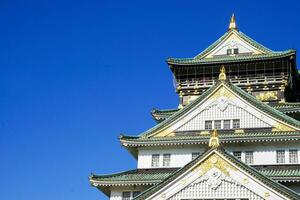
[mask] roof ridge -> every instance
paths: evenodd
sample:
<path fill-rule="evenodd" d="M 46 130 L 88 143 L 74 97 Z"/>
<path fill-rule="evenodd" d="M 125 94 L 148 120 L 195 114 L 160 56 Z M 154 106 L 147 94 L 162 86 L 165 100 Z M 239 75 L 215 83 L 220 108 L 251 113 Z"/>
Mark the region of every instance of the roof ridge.
<path fill-rule="evenodd" d="M 116 173 L 108 174 L 93 174 L 89 177 L 92 178 L 106 178 L 120 175 L 130 172 L 134 172 L 138 170 L 139 169 L 133 169 L 131 170 L 121 171 Z"/>

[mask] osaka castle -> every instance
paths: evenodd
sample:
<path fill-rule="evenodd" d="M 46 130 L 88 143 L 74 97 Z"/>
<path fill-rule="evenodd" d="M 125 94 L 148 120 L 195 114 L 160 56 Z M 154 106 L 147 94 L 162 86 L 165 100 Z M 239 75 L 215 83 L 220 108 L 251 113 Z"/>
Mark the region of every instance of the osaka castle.
<path fill-rule="evenodd" d="M 238 29 L 234 16 L 232 15 L 227 31 L 211 45 L 193 58 L 170 58 L 166 60 L 176 84 L 175 89 L 179 97 L 178 108 L 152 109 L 151 114 L 157 123 L 154 127 L 135 135 L 121 135 L 119 139 L 121 144 L 137 161 L 137 168 L 111 174 L 92 174 L 89 178 L 91 185 L 101 191 L 111 200 L 266 200 L 300 200 L 300 76 L 296 64 L 296 51 L 292 49 L 280 51 L 274 51 L 262 45 L 249 37 Z"/>

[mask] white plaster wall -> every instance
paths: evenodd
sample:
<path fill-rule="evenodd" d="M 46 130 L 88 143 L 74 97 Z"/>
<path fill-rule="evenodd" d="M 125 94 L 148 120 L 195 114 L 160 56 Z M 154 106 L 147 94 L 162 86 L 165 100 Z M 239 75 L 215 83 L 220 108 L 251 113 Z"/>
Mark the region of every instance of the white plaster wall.
<path fill-rule="evenodd" d="M 121 187 L 121 186 L 119 187 L 112 187 L 110 188 L 111 192 L 110 196 L 110 200 L 122 200 L 122 192 L 133 191 L 143 191 L 149 188 L 150 187 L 140 186 L 132 187 L 134 186 L 123 187 L 125 186 Z"/>
<path fill-rule="evenodd" d="M 143 148 L 139 150 L 137 168 L 151 168 L 151 162 L 152 154 L 160 154 L 160 166 L 158 167 L 163 167 L 162 164 L 163 153 L 171 153 L 171 160 L 170 167 L 181 167 L 189 163 L 192 159 L 192 153 L 197 152 L 203 153 L 206 146 L 194 145 L 189 146 L 179 146 L 176 148 L 172 147 L 166 148 L 168 147 L 160 148 L 157 147 L 153 148 Z M 290 164 L 289 161 L 289 149 L 298 149 L 298 163 L 300 163 L 300 145 L 295 142 L 291 143 L 274 144 L 273 145 L 267 144 L 263 145 L 263 144 L 258 145 L 254 144 L 243 145 L 237 146 L 238 145 L 225 146 L 224 148 L 229 152 L 238 151 L 242 151 L 242 161 L 245 161 L 245 151 L 254 151 L 253 155 L 254 161 L 253 165 L 276 165 L 276 150 L 285 150 L 286 156 L 286 164 Z"/>
<path fill-rule="evenodd" d="M 192 158 L 191 154 L 197 152 L 202 153 L 204 150 L 204 148 L 199 148 L 199 146 L 177 146 L 177 148 L 161 148 L 158 147 L 154 148 L 145 148 L 139 149 L 138 160 L 138 168 L 151 168 L 151 162 L 152 154 L 160 154 L 160 166 L 158 167 L 163 167 L 162 164 L 163 158 L 163 154 L 167 154 L 170 153 L 171 155 L 171 160 L 170 167 L 181 167 L 190 162 Z"/>
<path fill-rule="evenodd" d="M 255 116 L 245 109 L 241 107 L 237 106 L 232 103 L 227 106 L 223 111 L 219 108 L 217 104 L 216 104 L 212 106 L 207 109 L 205 109 L 197 115 L 194 118 L 187 122 L 176 131 L 180 131 L 204 130 L 205 129 L 204 125 L 206 120 L 223 120 L 240 119 L 240 128 L 264 128 L 271 127 L 270 125 L 266 123 L 262 120 Z"/>
<path fill-rule="evenodd" d="M 233 34 L 229 37 L 222 43 L 209 54 L 208 53 L 207 57 L 211 57 L 217 55 L 226 55 L 227 53 L 227 49 L 230 48 L 239 48 L 239 53 L 258 53 L 257 49 L 255 48 L 253 48 L 253 46 L 247 43 L 242 40 L 237 36 L 234 34 Z"/>

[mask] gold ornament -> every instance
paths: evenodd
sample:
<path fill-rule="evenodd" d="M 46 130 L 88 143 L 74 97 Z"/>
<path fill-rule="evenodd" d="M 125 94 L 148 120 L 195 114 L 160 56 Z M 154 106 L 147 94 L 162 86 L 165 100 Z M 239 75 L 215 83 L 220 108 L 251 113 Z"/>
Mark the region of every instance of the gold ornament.
<path fill-rule="evenodd" d="M 220 70 L 219 79 L 220 80 L 226 80 L 226 74 L 224 65 L 223 65 Z"/>
<path fill-rule="evenodd" d="M 276 100 L 278 99 L 277 95 L 277 91 L 268 91 L 270 92 L 265 92 L 261 93 L 255 97 L 258 98 L 256 99 L 263 101 Z"/>
<path fill-rule="evenodd" d="M 214 154 L 208 158 L 203 162 L 199 165 L 194 168 L 193 171 L 199 171 L 199 176 L 203 176 L 205 174 L 211 169 L 214 167 L 220 170 L 221 172 L 227 176 L 230 176 L 229 171 L 232 170 L 236 171 L 237 169 L 231 165 L 218 155 L 216 154 Z"/>
<path fill-rule="evenodd" d="M 219 141 L 218 134 L 216 130 L 213 130 L 212 135 L 211 133 L 211 137 L 209 141 L 209 147 L 214 148 L 220 147 L 219 146 Z"/>

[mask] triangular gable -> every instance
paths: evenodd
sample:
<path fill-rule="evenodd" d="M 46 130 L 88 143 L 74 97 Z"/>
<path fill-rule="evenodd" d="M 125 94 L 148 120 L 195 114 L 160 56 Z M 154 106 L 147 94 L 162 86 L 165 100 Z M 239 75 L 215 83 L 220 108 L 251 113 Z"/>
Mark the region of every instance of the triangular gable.
<path fill-rule="evenodd" d="M 265 47 L 236 29 L 232 29 L 227 32 L 215 42 L 202 52 L 193 59 L 213 58 L 211 57 L 227 55 L 227 49 L 234 49 L 238 48 L 239 50 L 239 55 L 256 55 L 261 54 L 274 53 L 273 51 Z"/>
<path fill-rule="evenodd" d="M 133 200 L 155 200 L 200 199 L 220 199 L 241 199 L 262 200 L 266 199 L 279 200 L 295 200 L 300 198 L 298 194 L 262 175 L 254 169 L 236 159 L 231 155 L 220 148 L 210 149 L 202 155 L 179 170 L 159 184 L 147 190 Z"/>
<path fill-rule="evenodd" d="M 222 109 L 225 110 L 230 108 L 233 109 L 235 116 L 241 115 L 246 122 L 240 122 L 243 123 L 248 123 L 243 127 L 242 125 L 240 129 L 255 128 L 272 128 L 272 131 L 300 131 L 300 122 L 290 117 L 266 104 L 256 99 L 255 97 L 234 85 L 226 81 L 221 81 L 209 89 L 188 105 L 164 121 L 150 129 L 141 135 L 141 137 L 157 137 L 172 136 L 177 131 L 192 131 L 203 130 L 204 126 L 203 124 L 205 119 L 209 119 L 206 114 L 204 117 L 201 113 L 211 109 L 219 109 L 215 111 L 210 111 L 212 114 L 212 119 L 217 119 L 216 113 L 220 114 Z"/>

